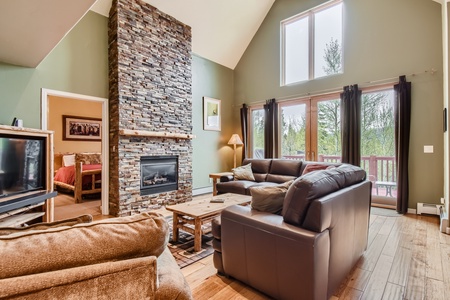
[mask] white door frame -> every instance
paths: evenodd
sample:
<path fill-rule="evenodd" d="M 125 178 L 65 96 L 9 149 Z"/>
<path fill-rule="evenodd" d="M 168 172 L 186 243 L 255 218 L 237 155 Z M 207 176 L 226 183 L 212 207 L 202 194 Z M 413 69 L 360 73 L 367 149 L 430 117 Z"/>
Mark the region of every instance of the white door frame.
<path fill-rule="evenodd" d="M 102 202 L 101 210 L 103 215 L 109 215 L 109 162 L 109 138 L 109 132 L 108 99 L 72 93 L 53 90 L 42 88 L 41 91 L 41 130 L 47 130 L 49 105 L 49 96 L 53 96 L 86 101 L 98 102 L 102 104 L 102 147 L 102 183 L 101 204 Z"/>

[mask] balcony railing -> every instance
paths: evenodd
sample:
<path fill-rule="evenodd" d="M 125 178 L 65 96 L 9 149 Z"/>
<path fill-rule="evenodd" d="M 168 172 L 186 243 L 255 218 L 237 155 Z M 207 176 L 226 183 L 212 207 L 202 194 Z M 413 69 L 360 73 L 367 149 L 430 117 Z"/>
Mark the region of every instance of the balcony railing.
<path fill-rule="evenodd" d="M 369 156 L 361 156 L 361 166 L 367 173 L 370 180 L 374 182 L 396 182 L 396 178 L 395 157 L 385 156 L 376 156 L 373 155 Z M 341 163 L 341 157 L 334 155 L 319 155 L 318 161 L 322 162 L 337 163 Z M 306 157 L 301 154 L 299 155 L 291 155 L 283 156 L 283 158 L 288 159 L 302 160 Z"/>

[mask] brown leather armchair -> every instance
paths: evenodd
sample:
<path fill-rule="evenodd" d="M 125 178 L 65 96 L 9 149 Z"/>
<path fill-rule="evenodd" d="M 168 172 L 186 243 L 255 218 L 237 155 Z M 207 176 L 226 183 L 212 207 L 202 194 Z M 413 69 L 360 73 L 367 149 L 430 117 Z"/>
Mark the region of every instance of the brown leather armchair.
<path fill-rule="evenodd" d="M 249 206 L 233 206 L 223 210 L 220 220 L 213 221 L 214 249 L 214 263 L 219 272 L 239 280 L 277 299 L 329 299 L 365 251 L 367 244 L 371 197 L 371 182 L 365 179 L 365 172 L 360 168 L 348 165 L 343 165 L 335 169 L 312 172 L 297 179 L 290 187 L 285 197 L 282 214 L 278 215 L 254 210 Z"/>

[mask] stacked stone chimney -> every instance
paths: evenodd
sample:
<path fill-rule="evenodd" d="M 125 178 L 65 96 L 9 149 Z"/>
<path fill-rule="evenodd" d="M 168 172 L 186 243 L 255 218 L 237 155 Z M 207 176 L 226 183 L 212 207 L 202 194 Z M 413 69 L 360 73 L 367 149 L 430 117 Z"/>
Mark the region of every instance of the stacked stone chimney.
<path fill-rule="evenodd" d="M 153 209 L 168 203 L 176 203 L 191 200 L 192 196 L 192 143 L 189 137 L 192 133 L 191 28 L 141 0 L 113 0 L 109 21 L 109 112 L 110 116 L 109 133 L 110 151 L 109 156 L 110 188 L 109 192 L 110 214 L 117 216 L 129 215 Z M 140 196 L 140 156 L 163 156 L 165 155 L 178 155 L 178 190 L 164 193 Z M 151 133 L 174 133 L 176 137 L 154 137 Z"/>

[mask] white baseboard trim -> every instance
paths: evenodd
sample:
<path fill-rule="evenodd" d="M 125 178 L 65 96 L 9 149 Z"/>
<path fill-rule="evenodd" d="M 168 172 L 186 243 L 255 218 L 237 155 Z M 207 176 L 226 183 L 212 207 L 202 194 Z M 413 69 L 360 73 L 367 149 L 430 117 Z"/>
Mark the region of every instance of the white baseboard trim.
<path fill-rule="evenodd" d="M 203 194 L 212 193 L 213 191 L 212 185 L 211 187 L 209 187 L 193 189 L 193 193 L 192 191 L 193 196 L 195 196 Z"/>
<path fill-rule="evenodd" d="M 407 213 L 412 214 L 417 214 L 417 210 L 416 209 L 408 208 Z"/>

